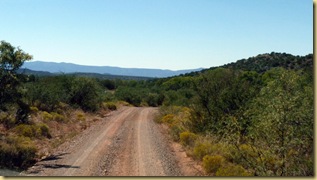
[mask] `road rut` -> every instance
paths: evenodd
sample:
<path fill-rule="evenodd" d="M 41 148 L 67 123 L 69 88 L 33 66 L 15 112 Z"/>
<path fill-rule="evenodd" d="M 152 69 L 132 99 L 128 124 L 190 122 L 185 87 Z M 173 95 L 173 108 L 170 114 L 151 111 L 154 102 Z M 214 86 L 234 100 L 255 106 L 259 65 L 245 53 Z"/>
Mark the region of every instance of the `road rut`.
<path fill-rule="evenodd" d="M 182 176 L 191 175 L 184 172 L 180 166 L 182 160 L 178 159 L 175 150 L 170 146 L 171 144 L 162 129 L 153 120 L 154 115 L 158 110 L 155 108 L 133 107 L 124 107 L 116 111 L 112 112 L 106 118 L 77 136 L 70 142 L 66 142 L 56 149 L 52 155 L 40 161 L 32 167 L 27 170 L 23 175 L 32 176 Z"/>

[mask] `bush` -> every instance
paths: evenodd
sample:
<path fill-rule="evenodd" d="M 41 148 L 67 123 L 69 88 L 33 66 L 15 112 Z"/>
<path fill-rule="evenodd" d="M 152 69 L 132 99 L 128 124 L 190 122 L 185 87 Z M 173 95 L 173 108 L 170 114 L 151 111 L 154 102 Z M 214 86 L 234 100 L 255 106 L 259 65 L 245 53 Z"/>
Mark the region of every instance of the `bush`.
<path fill-rule="evenodd" d="M 64 116 L 55 112 L 52 112 L 51 115 L 53 116 L 53 120 L 57 121 L 58 122 L 66 122 L 67 120 Z"/>
<path fill-rule="evenodd" d="M 19 168 L 25 169 L 35 163 L 35 160 L 37 149 L 33 142 L 28 138 L 24 137 L 14 136 L 10 136 L 0 140 L 0 166 L 3 166 L 9 168 Z"/>
<path fill-rule="evenodd" d="M 48 121 L 53 120 L 53 116 L 49 113 L 45 111 L 43 111 L 42 114 L 43 119 L 46 121 Z"/>
<path fill-rule="evenodd" d="M 184 129 L 177 125 L 172 125 L 170 128 L 170 132 L 172 137 L 174 141 L 180 141 L 180 133 L 184 131 Z"/>
<path fill-rule="evenodd" d="M 80 77 L 77 78 L 76 77 L 72 83 L 72 85 L 70 94 L 70 103 L 73 105 L 78 106 L 85 111 L 95 111 L 99 109 L 104 91 L 103 91 L 101 86 L 98 84 L 96 80 L 88 78 Z"/>
<path fill-rule="evenodd" d="M 205 157 L 204 155 L 203 162 L 203 166 L 204 170 L 208 173 L 214 173 L 224 164 L 225 160 L 225 158 L 219 155 L 213 155 L 215 156 L 207 155 Z"/>
<path fill-rule="evenodd" d="M 85 114 L 84 114 L 80 112 L 78 112 L 76 116 L 77 121 L 84 121 L 85 119 Z"/>
<path fill-rule="evenodd" d="M 34 113 L 36 113 L 40 110 L 36 107 L 32 106 L 33 107 L 30 107 L 31 112 Z"/>
<path fill-rule="evenodd" d="M 218 169 L 216 173 L 216 176 L 234 176 L 238 177 L 243 176 L 252 176 L 252 174 L 248 172 L 240 165 L 226 165 L 228 166 L 223 166 Z"/>
<path fill-rule="evenodd" d="M 209 143 L 200 143 L 194 147 L 193 151 L 193 155 L 195 159 L 202 160 L 204 156 L 210 153 L 211 153 L 212 145 Z"/>
<path fill-rule="evenodd" d="M 33 125 L 21 124 L 16 127 L 15 126 L 15 131 L 20 135 L 25 137 L 34 138 L 39 138 L 44 137 L 51 138 L 50 131 L 49 133 L 49 128 L 46 124 L 40 123 L 41 124 Z"/>
<path fill-rule="evenodd" d="M 117 110 L 117 105 L 116 107 L 115 103 L 111 102 L 106 102 L 108 103 L 103 103 L 103 107 L 107 109 L 112 111 Z"/>
<path fill-rule="evenodd" d="M 180 141 L 182 145 L 189 146 L 193 146 L 195 142 L 198 137 L 197 135 L 191 132 L 185 131 L 187 132 L 182 132 L 180 135 Z"/>
<path fill-rule="evenodd" d="M 44 137 L 51 138 L 52 137 L 49 131 L 49 127 L 45 124 L 43 123 L 41 123 L 37 125 L 37 129 L 39 130 L 39 134 Z"/>
<path fill-rule="evenodd" d="M 3 124 L 5 128 L 9 129 L 15 126 L 16 124 L 16 120 L 13 115 L 6 112 L 0 112 L 0 123 L 2 123 Z"/>
<path fill-rule="evenodd" d="M 165 123 L 169 124 L 167 125 L 172 125 L 174 123 L 175 119 L 173 118 L 176 117 L 172 114 L 168 114 L 166 115 L 162 118 L 162 122 Z"/>

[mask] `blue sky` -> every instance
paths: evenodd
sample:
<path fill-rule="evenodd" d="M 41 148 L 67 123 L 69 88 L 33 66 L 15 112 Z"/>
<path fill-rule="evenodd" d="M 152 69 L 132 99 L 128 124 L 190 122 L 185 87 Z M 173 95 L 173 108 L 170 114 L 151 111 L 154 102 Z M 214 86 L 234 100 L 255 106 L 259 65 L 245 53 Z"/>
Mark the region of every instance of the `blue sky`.
<path fill-rule="evenodd" d="M 284 52 L 296 55 L 305 55 L 313 52 L 313 1 L 309 0 L 0 0 L 0 15 L 1 19 L 0 40 L 5 40 L 14 46 L 18 46 L 26 52 L 33 55 L 34 60 L 38 60 L 54 62 L 69 62 L 86 65 L 171 69 L 175 70 L 217 66 L 263 53 L 278 52 Z"/>

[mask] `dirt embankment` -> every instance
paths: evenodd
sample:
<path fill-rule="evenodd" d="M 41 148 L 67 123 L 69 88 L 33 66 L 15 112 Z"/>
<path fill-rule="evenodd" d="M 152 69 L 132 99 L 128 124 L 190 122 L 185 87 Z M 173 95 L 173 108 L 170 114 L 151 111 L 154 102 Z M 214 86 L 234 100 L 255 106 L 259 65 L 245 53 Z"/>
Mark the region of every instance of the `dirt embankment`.
<path fill-rule="evenodd" d="M 76 137 L 71 141 L 63 144 L 55 150 L 53 154 L 37 163 L 36 165 L 28 169 L 23 175 L 38 176 L 194 176 L 201 175 L 201 169 L 189 158 L 186 155 L 182 148 L 168 139 L 166 135 L 167 131 L 159 125 L 153 122 L 154 113 L 158 112 L 156 108 L 146 108 L 124 107 L 116 111 L 111 113 L 101 121 L 92 126 Z"/>

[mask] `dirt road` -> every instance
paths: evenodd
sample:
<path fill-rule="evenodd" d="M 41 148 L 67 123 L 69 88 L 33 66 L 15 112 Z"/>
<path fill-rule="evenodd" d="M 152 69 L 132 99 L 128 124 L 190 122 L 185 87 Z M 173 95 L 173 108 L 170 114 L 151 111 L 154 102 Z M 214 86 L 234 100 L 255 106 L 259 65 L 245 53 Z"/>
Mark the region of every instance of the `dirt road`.
<path fill-rule="evenodd" d="M 71 141 L 63 144 L 50 156 L 42 160 L 28 170 L 24 175 L 33 176 L 175 176 L 198 175 L 201 173 L 193 169 L 194 165 L 186 156 L 182 155 L 181 149 L 170 142 L 161 127 L 152 120 L 157 109 L 151 108 L 124 107 L 116 111 L 111 113 L 103 120 L 90 127 Z"/>

